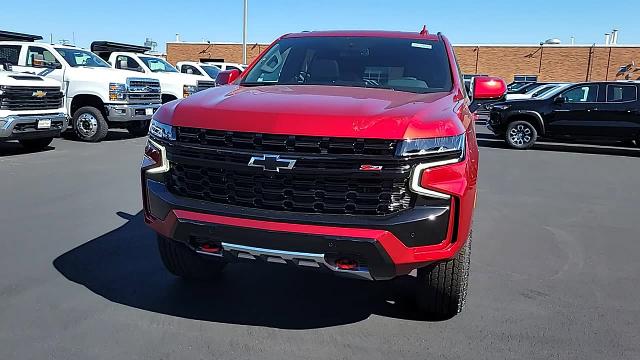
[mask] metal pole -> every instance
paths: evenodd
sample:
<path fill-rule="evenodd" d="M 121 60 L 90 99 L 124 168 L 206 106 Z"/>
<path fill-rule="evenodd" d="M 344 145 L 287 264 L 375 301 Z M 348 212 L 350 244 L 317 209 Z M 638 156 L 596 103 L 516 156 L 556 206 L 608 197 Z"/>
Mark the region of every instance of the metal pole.
<path fill-rule="evenodd" d="M 248 0 L 244 0 L 243 24 L 243 60 L 243 64 L 247 64 L 247 28 L 248 6 Z"/>

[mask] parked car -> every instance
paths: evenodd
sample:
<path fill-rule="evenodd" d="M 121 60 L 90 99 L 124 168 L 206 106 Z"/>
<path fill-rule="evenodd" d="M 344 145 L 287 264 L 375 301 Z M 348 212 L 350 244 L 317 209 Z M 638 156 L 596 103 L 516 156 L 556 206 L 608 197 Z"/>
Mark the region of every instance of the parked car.
<path fill-rule="evenodd" d="M 510 84 L 509 84 L 507 88 L 508 88 L 507 94 L 521 94 L 526 92 L 532 88 L 537 86 L 541 83 L 535 82 L 514 82 Z"/>
<path fill-rule="evenodd" d="M 640 83 L 636 82 L 588 82 L 568 85 L 539 98 L 502 102 L 492 104 L 488 127 L 497 135 L 503 137 L 509 146 L 518 149 L 531 148 L 539 137 L 554 138 L 617 140 L 623 141 L 640 140 L 640 102 L 638 95 Z"/>
<path fill-rule="evenodd" d="M 447 318 L 459 312 L 464 305 L 468 280 L 472 222 L 477 190 L 478 150 L 469 102 L 450 42 L 443 36 L 422 33 L 344 31 L 288 34 L 276 40 L 238 80 L 239 70 L 221 71 L 217 87 L 178 102 L 167 103 L 154 115 L 141 169 L 145 222 L 157 232 L 161 257 L 168 271 L 185 278 L 214 279 L 228 262 L 250 259 L 313 268 L 362 279 L 385 280 L 417 270 L 417 301 L 423 311 Z M 501 98 L 507 90 L 503 80 L 476 77 L 473 96 L 476 100 Z"/>
<path fill-rule="evenodd" d="M 156 79 L 144 77 L 139 73 L 112 69 L 110 65 L 93 53 L 79 47 L 20 41 L 0 41 L 0 53 L 8 53 L 12 54 L 8 61 L 15 71 L 32 73 L 56 80 L 63 84 L 64 102 L 67 115 L 71 118 L 70 126 L 80 140 L 94 142 L 102 140 L 107 134 L 109 128 L 125 128 L 136 136 L 145 135 L 153 112 L 160 107 L 160 83 Z"/>
<path fill-rule="evenodd" d="M 90 48 L 103 59 L 107 61 L 113 68 L 137 72 L 160 81 L 162 92 L 162 103 L 184 98 L 200 90 L 215 86 L 215 82 L 207 76 L 191 74 L 184 74 L 179 72 L 176 68 L 161 57 L 152 55 L 146 53 L 149 49 L 148 47 L 105 41 L 93 41 Z"/>
<path fill-rule="evenodd" d="M 9 71 L 11 66 L 5 52 L 0 51 L 0 141 L 18 140 L 23 147 L 32 150 L 40 150 L 45 148 L 67 128 L 68 122 L 63 103 L 63 95 L 60 82 L 51 79 L 47 79 L 37 76 Z"/>
<path fill-rule="evenodd" d="M 220 72 L 222 71 L 219 67 L 206 63 L 193 62 L 188 61 L 177 62 L 176 67 L 181 73 L 197 75 L 208 76 L 215 84 L 215 80 Z"/>
<path fill-rule="evenodd" d="M 512 93 L 506 95 L 506 100 L 527 99 L 538 97 L 542 96 L 556 88 L 560 87 L 564 83 L 541 83 L 536 86 L 528 88 L 524 93 Z"/>
<path fill-rule="evenodd" d="M 246 70 L 247 66 L 247 65 L 240 64 L 236 63 L 220 62 L 205 62 L 205 64 L 212 65 L 217 67 L 221 70 L 224 71 L 233 70 L 237 70 L 241 73 Z"/>

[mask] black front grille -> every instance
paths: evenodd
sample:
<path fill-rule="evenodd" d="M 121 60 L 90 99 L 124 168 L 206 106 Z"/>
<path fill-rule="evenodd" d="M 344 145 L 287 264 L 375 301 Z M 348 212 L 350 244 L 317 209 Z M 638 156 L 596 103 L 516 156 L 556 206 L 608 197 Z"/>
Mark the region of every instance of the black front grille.
<path fill-rule="evenodd" d="M 397 144 L 397 140 L 345 138 L 270 134 L 236 132 L 181 127 L 177 129 L 177 140 L 184 143 L 205 145 L 225 148 L 271 152 L 294 153 L 357 155 L 376 155 L 386 157 L 394 156 Z"/>
<path fill-rule="evenodd" d="M 198 91 L 206 90 L 206 89 L 210 88 L 215 87 L 216 84 L 215 81 L 198 81 L 197 83 Z"/>
<path fill-rule="evenodd" d="M 170 191 L 179 196 L 219 203 L 253 208 L 310 213 L 372 215 L 386 215 L 407 209 L 412 206 L 415 197 L 407 188 L 412 166 L 411 161 L 387 156 L 354 155 L 336 156 L 329 154 L 312 154 L 309 147 L 304 147 L 305 152 L 280 152 L 281 158 L 297 161 L 291 170 L 284 169 L 279 172 L 266 171 L 259 167 L 248 166 L 251 157 L 265 154 L 251 149 L 239 149 L 233 146 L 223 147 L 179 142 L 167 147 L 170 169 L 166 179 Z M 363 165 L 383 166 L 380 171 L 364 171 L 359 168 Z M 254 137 L 260 134 L 234 133 L 241 138 Z M 346 139 L 329 138 L 328 143 L 342 143 Z M 346 147 L 339 147 L 339 152 L 346 152 Z M 356 153 L 351 149 L 350 154 Z"/>
<path fill-rule="evenodd" d="M 32 87 L 10 86 L 1 86 L 2 93 L 0 96 L 0 110 L 45 110 L 58 109 L 62 107 L 63 99 L 63 95 L 59 87 Z"/>

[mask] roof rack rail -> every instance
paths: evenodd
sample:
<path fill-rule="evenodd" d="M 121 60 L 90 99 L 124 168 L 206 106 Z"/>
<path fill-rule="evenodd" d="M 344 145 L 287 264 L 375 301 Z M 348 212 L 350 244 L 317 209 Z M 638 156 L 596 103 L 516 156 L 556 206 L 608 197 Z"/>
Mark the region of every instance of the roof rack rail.
<path fill-rule="evenodd" d="M 43 40 L 42 36 L 38 35 L 34 35 L 22 33 L 13 32 L 5 31 L 0 30 L 0 41 L 16 41 L 33 42 L 37 40 Z"/>

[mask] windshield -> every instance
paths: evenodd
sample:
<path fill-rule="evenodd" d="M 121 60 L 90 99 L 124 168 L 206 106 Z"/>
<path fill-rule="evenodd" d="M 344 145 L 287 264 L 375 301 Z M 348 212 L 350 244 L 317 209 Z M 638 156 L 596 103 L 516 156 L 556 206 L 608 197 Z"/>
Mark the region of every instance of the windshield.
<path fill-rule="evenodd" d="M 218 67 L 214 66 L 201 66 L 202 69 L 206 72 L 208 76 L 214 79 L 216 78 L 218 74 L 221 70 Z"/>
<path fill-rule="evenodd" d="M 163 59 L 153 57 L 139 56 L 139 57 L 148 68 L 153 72 L 178 72 L 177 69 Z"/>
<path fill-rule="evenodd" d="M 542 96 L 552 90 L 556 88 L 559 85 L 550 85 L 545 87 L 539 88 L 534 92 L 533 91 L 532 97 L 538 97 Z"/>
<path fill-rule="evenodd" d="M 509 91 L 516 91 L 521 89 L 525 87 L 526 86 L 528 86 L 532 83 L 528 82 L 516 82 L 509 85 L 508 88 Z"/>
<path fill-rule="evenodd" d="M 452 89 L 452 80 L 448 57 L 443 42 L 426 40 L 361 37 L 304 37 L 282 39 L 270 49 L 248 73 L 241 84 L 247 85 L 271 85 L 275 84 L 296 85 L 320 85 L 379 88 L 418 93 L 447 92 Z"/>
<path fill-rule="evenodd" d="M 79 49 L 61 48 L 56 48 L 57 51 L 65 60 L 71 67 L 110 67 L 110 65 L 102 59 L 95 54 L 89 51 Z"/>

